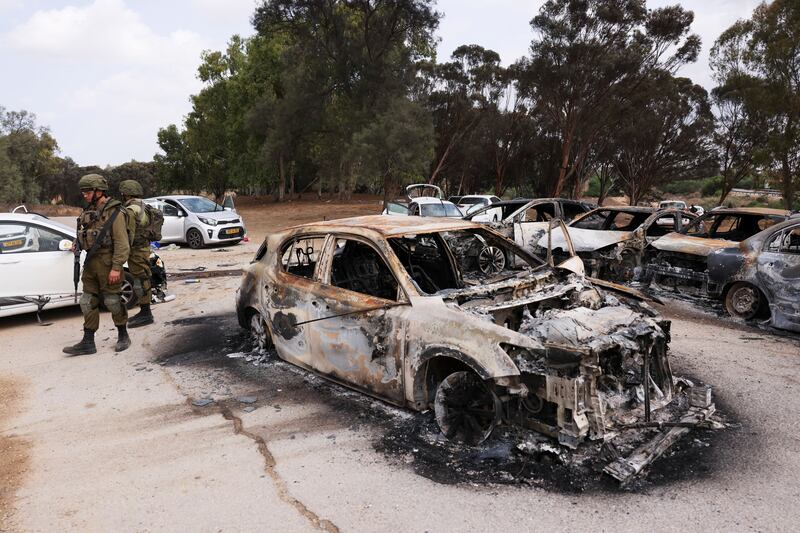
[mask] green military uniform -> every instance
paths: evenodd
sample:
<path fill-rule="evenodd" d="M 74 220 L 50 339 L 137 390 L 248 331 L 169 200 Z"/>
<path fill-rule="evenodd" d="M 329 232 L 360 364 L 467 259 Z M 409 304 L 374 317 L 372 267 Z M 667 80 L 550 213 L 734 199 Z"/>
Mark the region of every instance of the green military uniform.
<path fill-rule="evenodd" d="M 71 355 L 95 353 L 94 334 L 99 327 L 99 308 L 101 301 L 110 312 L 119 334 L 116 351 L 126 350 L 130 343 L 126 327 L 128 317 L 126 308 L 120 297 L 124 276 L 123 265 L 128 259 L 130 249 L 127 217 L 121 202 L 104 196 L 109 186 L 104 178 L 96 174 L 83 176 L 79 183 L 81 190 L 87 194 L 91 191 L 92 199 L 90 204 L 79 217 L 78 244 L 81 250 L 88 252 L 99 238 L 103 228 L 116 212 L 114 219 L 106 233 L 84 265 L 81 277 L 83 291 L 80 300 L 80 305 L 84 318 L 84 339 L 76 345 L 65 347 L 63 351 Z M 120 280 L 113 284 L 109 283 L 109 273 L 113 270 L 120 273 Z M 98 191 L 103 194 L 98 199 Z"/>
<path fill-rule="evenodd" d="M 128 231 L 134 234 L 134 236 L 128 261 L 129 272 L 134 277 L 133 288 L 140 305 L 149 305 L 151 301 L 151 287 L 150 250 L 149 241 L 143 237 L 140 230 L 149 224 L 149 218 L 140 198 L 133 198 L 126 201 L 124 205 L 129 214 L 129 226 Z"/>
<path fill-rule="evenodd" d="M 127 222 L 124 212 L 120 212 L 116 217 L 102 242 L 84 266 L 81 278 L 83 291 L 80 302 L 84 317 L 84 328 L 95 331 L 99 328 L 99 305 L 101 300 L 112 314 L 113 322 L 117 327 L 127 324 L 127 310 L 120 298 L 123 276 L 118 283 L 112 285 L 108 284 L 108 276 L 111 269 L 123 273 L 123 265 L 128 259 L 130 251 Z M 81 216 L 82 226 L 78 239 L 82 250 L 90 250 L 103 227 L 116 210 L 121 210 L 124 206 L 117 200 L 109 199 L 98 209 L 86 209 Z"/>
<path fill-rule="evenodd" d="M 125 200 L 125 207 L 128 211 L 129 226 L 128 230 L 132 237 L 131 252 L 128 261 L 129 271 L 134 278 L 133 287 L 140 306 L 140 312 L 129 321 L 129 327 L 134 328 L 152 324 L 154 319 L 150 310 L 151 298 L 151 286 L 150 249 L 146 231 L 151 222 L 149 215 L 141 199 L 143 192 L 141 185 L 135 180 L 125 180 L 120 183 L 119 189 Z"/>

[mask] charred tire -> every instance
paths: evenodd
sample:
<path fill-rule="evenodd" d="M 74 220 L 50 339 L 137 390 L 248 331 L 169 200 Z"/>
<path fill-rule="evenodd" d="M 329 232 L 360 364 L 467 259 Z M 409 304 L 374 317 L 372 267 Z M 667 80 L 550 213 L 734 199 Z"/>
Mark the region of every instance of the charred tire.
<path fill-rule="evenodd" d="M 254 346 L 259 352 L 263 352 L 272 347 L 271 337 L 267 326 L 264 319 L 260 313 L 256 312 L 250 316 L 249 326 L 254 345 Z"/>
<path fill-rule="evenodd" d="M 435 418 L 440 429 L 448 440 L 474 446 L 486 440 L 500 421 L 502 409 L 501 402 L 497 397 L 475 373 L 470 371 L 458 371 L 447 376 L 437 387 L 434 403 Z"/>
<path fill-rule="evenodd" d="M 725 301 L 725 305 L 726 309 L 730 315 L 736 318 L 747 320 L 753 319 L 762 314 L 766 308 L 766 299 L 762 292 L 756 287 L 748 283 L 742 282 L 738 282 L 733 284 L 726 294 Z"/>
<path fill-rule="evenodd" d="M 191 249 L 199 249 L 204 246 L 204 242 L 202 234 L 200 231 L 194 228 L 192 228 L 187 231 L 186 237 L 187 243 Z"/>
<path fill-rule="evenodd" d="M 123 278 L 120 296 L 122 303 L 127 309 L 132 309 L 136 307 L 138 303 L 138 301 L 135 295 L 133 287 L 134 278 L 129 272 L 125 271 L 123 273 Z"/>

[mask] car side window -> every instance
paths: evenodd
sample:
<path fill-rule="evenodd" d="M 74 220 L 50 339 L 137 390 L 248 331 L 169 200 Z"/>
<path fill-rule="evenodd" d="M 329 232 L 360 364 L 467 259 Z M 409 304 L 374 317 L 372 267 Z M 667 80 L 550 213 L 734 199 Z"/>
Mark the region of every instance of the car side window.
<path fill-rule="evenodd" d="M 377 251 L 367 244 L 352 239 L 338 238 L 335 244 L 331 266 L 331 272 L 330 281 L 333 286 L 371 296 L 389 300 L 398 300 L 398 284 L 390 269 Z"/>
<path fill-rule="evenodd" d="M 648 237 L 658 237 L 677 230 L 676 217 L 673 213 L 658 217 L 645 232 Z"/>
<path fill-rule="evenodd" d="M 26 224 L 0 224 L 0 253 L 6 254 L 11 253 L 29 253 L 40 252 L 59 251 L 59 245 L 60 241 L 68 237 L 45 228 Z"/>
<path fill-rule="evenodd" d="M 568 222 L 587 211 L 579 204 L 566 203 L 562 205 L 562 209 L 564 217 L 565 222 Z"/>
<path fill-rule="evenodd" d="M 523 214 L 522 221 L 527 222 L 545 222 L 550 220 L 555 217 L 555 210 L 553 204 L 539 204 L 526 210 Z"/>
<path fill-rule="evenodd" d="M 159 206 L 162 210 L 164 216 L 169 216 L 176 217 L 179 215 L 178 210 L 175 206 L 166 203 Z"/>
<path fill-rule="evenodd" d="M 800 255 L 800 227 L 795 227 L 783 231 L 773 236 L 766 246 L 766 250 L 772 252 L 794 254 Z"/>
<path fill-rule="evenodd" d="M 281 265 L 284 271 L 290 274 L 310 279 L 313 279 L 315 269 L 324 245 L 325 238 L 322 236 L 296 238 L 284 244 L 281 250 Z"/>

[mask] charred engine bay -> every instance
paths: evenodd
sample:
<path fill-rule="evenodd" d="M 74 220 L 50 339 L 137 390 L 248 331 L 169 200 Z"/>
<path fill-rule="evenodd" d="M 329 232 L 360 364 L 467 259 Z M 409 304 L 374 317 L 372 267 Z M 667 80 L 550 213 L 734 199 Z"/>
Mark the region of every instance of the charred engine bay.
<path fill-rule="evenodd" d="M 519 427 L 499 426 L 487 441 L 478 446 L 465 446 L 450 442 L 440 432 L 432 412 L 415 414 L 338 385 L 280 360 L 273 350 L 263 354 L 253 351 L 249 333 L 239 328 L 234 314 L 195 317 L 171 322 L 173 329 L 158 348 L 157 363 L 178 368 L 187 373 L 203 372 L 212 377 L 224 372 L 258 392 L 258 406 L 271 406 L 277 409 L 284 405 L 314 402 L 324 405 L 331 413 L 326 422 L 345 430 L 366 429 L 373 437 L 373 448 L 384 456 L 387 462 L 412 469 L 416 473 L 439 483 L 480 485 L 501 484 L 537 487 L 558 492 L 573 493 L 608 491 L 644 491 L 667 483 L 703 478 L 724 467 L 719 451 L 734 446 L 741 448 L 753 437 L 739 427 L 722 430 L 694 429 L 653 464 L 646 473 L 623 488 L 601 470 L 613 457 L 614 450 L 597 443 L 586 443 L 573 452 L 536 432 Z M 716 397 L 718 418 L 732 423 L 731 410 Z M 232 406 L 237 405 L 233 398 L 217 397 L 215 403 Z M 311 430 L 298 420 L 295 430 L 298 434 Z"/>

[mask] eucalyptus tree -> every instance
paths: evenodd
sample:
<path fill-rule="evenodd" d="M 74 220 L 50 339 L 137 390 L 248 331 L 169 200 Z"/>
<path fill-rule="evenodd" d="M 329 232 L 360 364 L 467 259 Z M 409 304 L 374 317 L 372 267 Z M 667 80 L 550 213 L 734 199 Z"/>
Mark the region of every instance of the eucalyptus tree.
<path fill-rule="evenodd" d="M 676 5 L 648 11 L 644 0 L 548 0 L 530 23 L 536 35 L 530 46 L 530 56 L 522 59 L 514 66 L 520 95 L 527 99 L 529 107 L 538 107 L 560 139 L 560 155 L 557 171 L 551 178 L 550 194 L 557 197 L 564 192 L 569 180 L 585 166 L 585 160 L 604 130 L 614 127 L 626 102 L 639 91 L 643 81 L 656 70 L 673 72 L 681 66 L 696 59 L 700 46 L 700 38 L 689 33 L 694 14 Z"/>

